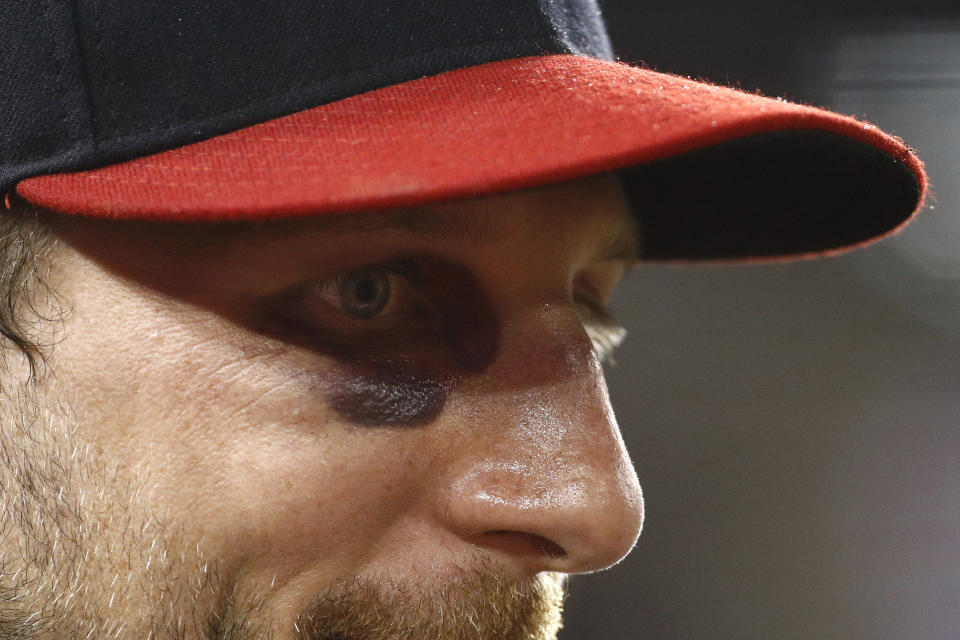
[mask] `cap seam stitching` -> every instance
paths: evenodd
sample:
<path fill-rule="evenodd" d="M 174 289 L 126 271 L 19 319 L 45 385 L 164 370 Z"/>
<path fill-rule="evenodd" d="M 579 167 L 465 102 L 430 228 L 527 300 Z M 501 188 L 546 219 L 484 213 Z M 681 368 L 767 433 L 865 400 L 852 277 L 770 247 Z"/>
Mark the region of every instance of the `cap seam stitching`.
<path fill-rule="evenodd" d="M 92 152 L 95 158 L 99 147 L 93 100 L 90 87 L 90 78 L 87 55 L 79 26 L 79 13 L 78 0 L 69 0 L 71 7 L 71 24 L 73 31 L 83 89 L 84 100 L 87 106 L 87 122 L 90 142 L 92 146 Z M 94 11 L 96 11 L 96 4 L 94 0 Z M 79 144 L 69 148 L 77 148 Z"/>
<path fill-rule="evenodd" d="M 69 135 L 70 127 L 67 121 L 66 103 L 62 80 L 63 62 L 60 48 L 58 46 L 51 57 L 55 74 L 55 90 L 60 99 L 59 102 L 60 124 Z M 51 32 L 52 32 L 50 12 L 51 8 L 51 0 L 44 0 L 42 7 L 42 16 Z M 25 159 L 28 161 L 35 159 L 35 157 Z"/>

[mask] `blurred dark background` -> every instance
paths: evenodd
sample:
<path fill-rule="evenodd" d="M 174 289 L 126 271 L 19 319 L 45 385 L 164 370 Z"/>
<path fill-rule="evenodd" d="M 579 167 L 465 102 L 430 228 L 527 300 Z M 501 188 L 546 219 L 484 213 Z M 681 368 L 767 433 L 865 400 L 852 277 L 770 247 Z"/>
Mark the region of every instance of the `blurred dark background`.
<path fill-rule="evenodd" d="M 574 579 L 563 640 L 784 639 L 955 640 L 960 637 L 960 416 L 960 26 L 960 2 L 808 1 L 804 3 L 604 0 L 605 15 L 620 58 L 652 68 L 827 107 L 864 118 L 906 139 L 927 163 L 935 192 L 926 211 L 897 238 L 843 257 L 789 265 L 738 267 L 639 267 L 615 305 L 632 333 L 610 374 L 611 395 L 646 494 L 648 521 L 635 553 L 610 572 Z"/>

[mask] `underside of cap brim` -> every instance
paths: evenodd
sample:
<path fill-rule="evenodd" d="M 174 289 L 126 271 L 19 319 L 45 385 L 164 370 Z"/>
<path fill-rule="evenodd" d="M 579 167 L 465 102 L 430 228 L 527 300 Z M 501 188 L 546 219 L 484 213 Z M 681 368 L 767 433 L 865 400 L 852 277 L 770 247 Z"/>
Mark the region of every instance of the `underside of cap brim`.
<path fill-rule="evenodd" d="M 60 212 L 110 218 L 182 221 L 261 220 L 410 206 L 529 187 L 615 170 L 624 170 L 625 184 L 642 228 L 645 259 L 723 259 L 824 253 L 861 243 L 898 229 L 922 204 L 927 183 L 921 162 L 903 142 L 850 117 L 616 63 L 568 55 L 510 59 L 466 68 L 395 85 L 316 107 L 186 146 L 121 163 L 74 173 L 40 176 L 20 181 L 17 193 L 37 205 Z"/>

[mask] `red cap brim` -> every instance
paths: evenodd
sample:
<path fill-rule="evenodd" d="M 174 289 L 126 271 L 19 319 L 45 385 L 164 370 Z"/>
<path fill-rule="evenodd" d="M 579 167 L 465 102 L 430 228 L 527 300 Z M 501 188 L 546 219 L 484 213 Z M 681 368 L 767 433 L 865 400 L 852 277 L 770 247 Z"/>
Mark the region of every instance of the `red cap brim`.
<path fill-rule="evenodd" d="M 407 206 L 539 185 L 652 162 L 732 140 L 784 130 L 828 132 L 864 144 L 885 154 L 911 174 L 915 195 L 903 220 L 920 206 L 927 184 L 921 163 L 904 143 L 868 124 L 833 113 L 615 63 L 574 56 L 549 56 L 514 59 L 461 69 L 392 86 L 289 115 L 180 148 L 93 170 L 31 178 L 20 182 L 16 191 L 28 201 L 55 211 L 101 217 L 184 221 L 215 220 L 255 220 Z"/>

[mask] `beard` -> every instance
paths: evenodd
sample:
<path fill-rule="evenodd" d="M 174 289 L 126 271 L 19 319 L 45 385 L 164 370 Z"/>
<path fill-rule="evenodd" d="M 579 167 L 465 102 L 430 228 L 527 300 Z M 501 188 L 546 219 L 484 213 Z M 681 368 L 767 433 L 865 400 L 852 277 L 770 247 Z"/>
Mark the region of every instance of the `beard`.
<path fill-rule="evenodd" d="M 301 640 L 553 640 L 560 628 L 566 578 L 559 574 L 543 574 L 521 581 L 505 578 L 482 553 L 428 581 L 384 580 L 355 575 L 336 579 L 317 596 L 308 599 L 293 620 L 271 620 L 272 588 L 243 588 L 243 562 L 229 562 L 204 553 L 199 537 L 177 523 L 173 513 L 155 513 L 148 504 L 149 483 L 136 471 L 97 455 L 97 448 L 80 440 L 75 415 L 49 391 L 40 393 L 34 384 L 3 392 L 0 432 L 0 638 L 12 640 L 80 639 L 215 640 L 268 640 L 280 637 Z"/>
<path fill-rule="evenodd" d="M 468 568 L 456 568 L 453 579 L 429 589 L 402 584 L 383 585 L 361 580 L 343 581 L 314 601 L 296 621 L 297 640 L 404 640 L 412 638 L 435 640 L 501 639 L 506 640 L 552 640 L 560 629 L 565 578 L 558 574 L 540 574 L 537 578 L 521 583 L 511 582 L 487 569 L 482 560 Z"/>

